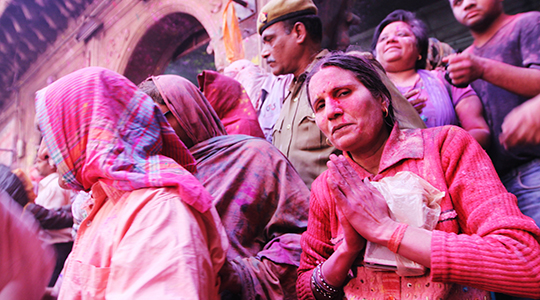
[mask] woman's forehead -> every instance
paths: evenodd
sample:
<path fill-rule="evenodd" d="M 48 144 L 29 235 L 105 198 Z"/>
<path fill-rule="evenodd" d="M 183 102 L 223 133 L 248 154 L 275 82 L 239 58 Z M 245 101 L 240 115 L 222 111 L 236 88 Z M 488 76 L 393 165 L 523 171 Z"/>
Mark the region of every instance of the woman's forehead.
<path fill-rule="evenodd" d="M 403 21 L 396 21 L 389 24 L 382 30 L 381 34 L 385 32 L 393 31 L 397 31 L 404 30 L 411 31 L 412 29 L 412 27 L 407 23 Z"/>
<path fill-rule="evenodd" d="M 318 97 L 337 89 L 352 85 L 362 84 L 350 70 L 346 70 L 339 67 L 333 66 L 329 66 L 327 67 L 321 68 L 321 70 L 314 74 L 310 82 L 309 89 L 310 95 L 313 101 Z"/>
<path fill-rule="evenodd" d="M 359 82 L 351 71 L 334 66 L 329 66 L 320 69 L 312 78 L 311 82 L 317 83 L 309 86 L 313 87 L 319 87 L 324 86 L 326 87 L 339 85 L 352 82 Z"/>

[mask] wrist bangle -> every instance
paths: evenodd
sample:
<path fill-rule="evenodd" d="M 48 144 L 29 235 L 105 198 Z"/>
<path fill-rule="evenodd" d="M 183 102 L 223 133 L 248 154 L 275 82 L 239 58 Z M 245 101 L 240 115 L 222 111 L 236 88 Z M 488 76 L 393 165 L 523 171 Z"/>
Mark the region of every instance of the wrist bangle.
<path fill-rule="evenodd" d="M 326 282 L 322 273 L 322 263 L 320 263 L 313 271 L 311 278 L 312 290 L 314 292 L 316 292 L 322 296 L 327 299 L 338 299 L 341 294 L 341 288 L 334 287 Z"/>
<path fill-rule="evenodd" d="M 395 253 L 397 253 L 402 240 L 404 236 L 406 230 L 408 226 L 408 224 L 402 223 L 400 223 L 391 236 L 387 246 L 388 249 Z"/>

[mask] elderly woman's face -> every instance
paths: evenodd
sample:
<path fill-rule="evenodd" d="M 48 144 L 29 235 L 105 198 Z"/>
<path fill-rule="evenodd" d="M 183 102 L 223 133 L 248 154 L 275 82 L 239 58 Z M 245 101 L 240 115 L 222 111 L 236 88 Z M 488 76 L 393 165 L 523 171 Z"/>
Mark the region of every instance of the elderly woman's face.
<path fill-rule="evenodd" d="M 383 115 L 383 104 L 380 99 L 374 98 L 369 90 L 360 82 L 356 78 L 352 72 L 336 67 L 327 67 L 322 69 L 312 77 L 309 86 L 309 93 L 315 113 L 315 117 L 317 125 L 335 147 L 343 151 L 351 152 L 351 154 L 366 152 L 375 144 L 374 142 L 384 136 L 380 133 L 385 129 Z"/>
<path fill-rule="evenodd" d="M 401 21 L 397 21 L 389 24 L 384 28 L 379 37 L 376 48 L 377 60 L 379 60 L 385 69 L 390 72 L 397 72 L 414 68 L 419 56 L 419 52 L 416 45 L 417 41 L 415 36 L 412 31 L 411 27 L 406 23 Z"/>

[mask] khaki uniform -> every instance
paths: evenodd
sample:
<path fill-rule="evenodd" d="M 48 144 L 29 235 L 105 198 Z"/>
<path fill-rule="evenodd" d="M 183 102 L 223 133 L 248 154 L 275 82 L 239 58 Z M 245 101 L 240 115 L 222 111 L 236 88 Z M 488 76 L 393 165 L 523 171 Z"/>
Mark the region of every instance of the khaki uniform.
<path fill-rule="evenodd" d="M 315 122 L 315 115 L 308 102 L 305 80 L 307 75 L 317 61 L 329 53 L 327 50 L 322 50 L 317 56 L 315 60 L 306 70 L 303 74 L 293 80 L 289 88 L 289 95 L 285 98 L 280 115 L 274 127 L 273 136 L 273 144 L 289 159 L 300 175 L 302 179 L 310 189 L 312 183 L 317 176 L 327 169 L 326 164 L 331 153 L 341 153 L 335 147 L 329 146 L 326 142 L 326 137 L 320 130 Z"/>

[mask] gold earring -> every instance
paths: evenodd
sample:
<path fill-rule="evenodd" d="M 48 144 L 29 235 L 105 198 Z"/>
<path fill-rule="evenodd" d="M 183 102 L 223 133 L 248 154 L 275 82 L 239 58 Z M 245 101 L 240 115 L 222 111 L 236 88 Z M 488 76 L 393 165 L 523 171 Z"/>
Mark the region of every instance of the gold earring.
<path fill-rule="evenodd" d="M 421 60 L 422 59 L 422 55 L 419 55 L 418 58 L 418 60 Z"/>
<path fill-rule="evenodd" d="M 383 107 L 383 114 L 385 118 L 388 117 L 389 113 L 388 107 L 384 106 Z"/>
<path fill-rule="evenodd" d="M 334 145 L 328 140 L 330 139 L 326 138 L 326 143 L 327 145 L 332 147 Z"/>

